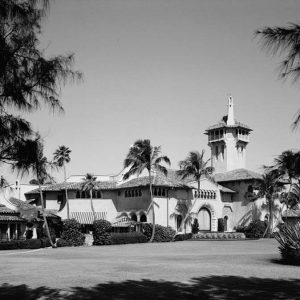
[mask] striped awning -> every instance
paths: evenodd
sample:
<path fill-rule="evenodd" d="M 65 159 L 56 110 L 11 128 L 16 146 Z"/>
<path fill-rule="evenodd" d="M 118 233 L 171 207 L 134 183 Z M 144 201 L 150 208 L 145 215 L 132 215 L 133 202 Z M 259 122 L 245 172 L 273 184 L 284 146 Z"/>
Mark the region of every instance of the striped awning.
<path fill-rule="evenodd" d="M 129 218 L 129 217 L 125 216 L 127 217 L 123 217 L 119 218 L 116 220 L 112 222 L 112 227 L 126 227 L 133 226 L 137 223 Z"/>
<path fill-rule="evenodd" d="M 77 220 L 80 224 L 85 224 L 85 225 L 89 224 L 93 224 L 94 220 L 94 217 L 93 212 L 72 212 L 71 214 L 71 218 L 73 218 Z M 96 220 L 100 220 L 101 219 L 106 220 L 106 217 L 107 213 L 105 212 L 95 212 L 96 218 Z"/>

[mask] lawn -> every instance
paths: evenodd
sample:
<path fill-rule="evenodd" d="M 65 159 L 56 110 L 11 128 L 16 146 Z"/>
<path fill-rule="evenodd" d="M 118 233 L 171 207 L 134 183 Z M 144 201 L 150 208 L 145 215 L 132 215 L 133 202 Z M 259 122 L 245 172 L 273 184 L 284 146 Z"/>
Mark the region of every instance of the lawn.
<path fill-rule="evenodd" d="M 1 284 L 9 283 L 0 287 L 0 299 L 38 299 L 43 296 L 44 298 L 95 299 L 197 299 L 234 299 L 241 297 L 248 299 L 300 299 L 300 267 L 280 264 L 280 257 L 276 240 L 269 240 L 235 241 L 190 241 L 171 243 L 162 243 L 70 248 L 46 249 L 27 252 L 23 250 L 7 251 L 0 251 L 0 263 L 1 269 L 0 280 Z"/>

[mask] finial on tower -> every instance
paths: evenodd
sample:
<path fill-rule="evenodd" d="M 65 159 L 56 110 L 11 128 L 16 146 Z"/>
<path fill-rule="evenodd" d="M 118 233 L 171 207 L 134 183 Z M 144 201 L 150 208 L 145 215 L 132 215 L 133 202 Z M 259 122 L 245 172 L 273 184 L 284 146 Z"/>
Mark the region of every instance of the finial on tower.
<path fill-rule="evenodd" d="M 227 125 L 235 125 L 234 115 L 233 102 L 233 97 L 230 95 L 228 99 L 228 110 L 227 121 Z"/>

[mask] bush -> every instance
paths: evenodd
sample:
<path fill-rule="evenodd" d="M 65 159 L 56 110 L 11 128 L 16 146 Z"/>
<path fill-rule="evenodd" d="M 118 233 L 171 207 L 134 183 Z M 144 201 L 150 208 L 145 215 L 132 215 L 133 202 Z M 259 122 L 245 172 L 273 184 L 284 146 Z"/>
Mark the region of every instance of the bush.
<path fill-rule="evenodd" d="M 42 243 L 40 239 L 28 239 L 30 240 L 26 240 L 18 241 L 19 250 L 20 249 L 37 249 L 42 248 Z"/>
<path fill-rule="evenodd" d="M 8 250 L 19 249 L 18 241 L 12 240 L 14 241 L 10 241 L 0 242 L 0 250 Z"/>
<path fill-rule="evenodd" d="M 172 240 L 176 241 L 180 241 L 189 240 L 192 238 L 193 234 L 192 233 L 188 233 L 186 234 L 179 234 L 175 235 L 174 239 Z"/>
<path fill-rule="evenodd" d="M 111 243 L 114 244 L 121 244 L 138 243 L 146 243 L 147 241 L 147 239 L 145 235 L 139 232 L 130 232 L 126 233 L 112 233 L 111 236 Z"/>
<path fill-rule="evenodd" d="M 93 245 L 108 245 L 112 244 L 111 235 L 111 231 L 112 227 L 110 222 L 105 220 L 95 220 L 93 224 L 93 236 L 94 242 L 93 240 Z"/>
<path fill-rule="evenodd" d="M 172 228 L 159 225 L 155 225 L 155 235 L 153 241 L 156 242 L 168 242 L 172 241 L 176 233 L 176 231 Z M 151 223 L 144 223 L 143 226 L 143 232 L 145 236 L 146 236 L 148 241 L 150 240 L 152 233 L 152 227 L 153 227 Z"/>
<path fill-rule="evenodd" d="M 218 221 L 218 232 L 224 232 L 224 227 L 225 229 L 224 223 L 224 219 L 223 218 L 219 218 Z"/>
<path fill-rule="evenodd" d="M 70 246 L 80 246 L 84 244 L 85 239 L 85 235 L 80 232 L 80 224 L 74 219 L 70 219 L 68 220 L 64 220 L 63 223 L 63 231 L 61 235 L 61 238 L 65 240 Z"/>
<path fill-rule="evenodd" d="M 67 241 L 61 238 L 57 240 L 56 245 L 58 247 L 66 247 L 71 246 Z"/>
<path fill-rule="evenodd" d="M 192 225 L 192 232 L 193 234 L 197 234 L 199 231 L 199 225 L 198 220 L 199 219 L 195 218 Z"/>
<path fill-rule="evenodd" d="M 278 242 L 280 244 L 279 249 L 283 260 L 289 263 L 296 265 L 300 265 L 300 222 L 298 221 L 297 223 L 293 224 L 285 223 L 278 226 L 278 231 L 273 233 L 275 238 Z"/>
<path fill-rule="evenodd" d="M 256 220 L 254 221 L 252 221 L 244 230 L 244 231 L 246 238 L 262 238 L 267 226 L 265 222 L 264 221 Z"/>

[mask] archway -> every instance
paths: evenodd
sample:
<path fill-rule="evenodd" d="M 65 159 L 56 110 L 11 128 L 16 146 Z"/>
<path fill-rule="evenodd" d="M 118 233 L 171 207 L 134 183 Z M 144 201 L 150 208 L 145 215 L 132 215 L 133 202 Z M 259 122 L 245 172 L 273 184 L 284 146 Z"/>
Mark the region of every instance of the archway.
<path fill-rule="evenodd" d="M 147 218 L 145 214 L 142 214 L 140 217 L 140 222 L 147 222 Z"/>
<path fill-rule="evenodd" d="M 206 208 L 201 208 L 198 214 L 198 218 L 199 228 L 200 231 L 211 231 L 211 216 L 210 211 Z"/>

